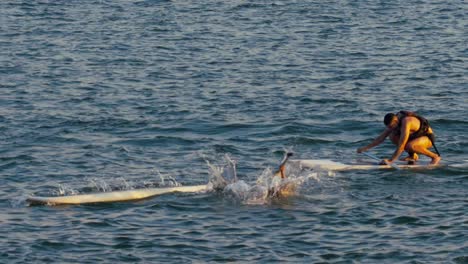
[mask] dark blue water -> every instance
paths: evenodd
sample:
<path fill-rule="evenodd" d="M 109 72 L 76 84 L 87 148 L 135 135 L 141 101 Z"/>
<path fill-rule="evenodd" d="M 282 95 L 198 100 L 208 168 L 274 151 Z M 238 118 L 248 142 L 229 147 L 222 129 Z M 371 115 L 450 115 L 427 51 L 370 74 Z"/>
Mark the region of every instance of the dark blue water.
<path fill-rule="evenodd" d="M 28 195 L 52 195 L 135 188 L 177 181 L 184 185 L 205 184 L 210 177 L 209 164 L 222 164 L 225 153 L 237 161 L 239 178 L 252 186 L 280 161 L 285 149 L 294 151 L 297 159 L 331 159 L 347 163 L 362 163 L 370 161 L 354 152 L 357 148 L 366 144 L 383 129 L 383 114 L 403 109 L 417 111 L 429 119 L 437 135 L 437 144 L 445 164 L 466 164 L 468 145 L 467 5 L 465 1 L 239 1 L 148 1 L 1 1 L 0 6 L 0 263 L 159 263 L 250 262 L 339 263 L 468 263 L 468 172 L 466 167 L 416 171 L 377 171 L 319 172 L 303 181 L 294 197 L 253 204 L 242 198 L 218 192 L 166 195 L 138 202 L 80 206 L 31 207 L 24 201 Z M 394 147 L 387 142 L 373 152 L 379 156 L 390 157 Z"/>

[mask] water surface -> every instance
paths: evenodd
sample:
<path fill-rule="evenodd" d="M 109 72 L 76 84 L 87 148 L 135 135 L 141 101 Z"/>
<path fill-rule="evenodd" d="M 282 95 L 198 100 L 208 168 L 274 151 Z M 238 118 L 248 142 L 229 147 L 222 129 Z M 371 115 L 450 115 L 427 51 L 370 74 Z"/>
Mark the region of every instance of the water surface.
<path fill-rule="evenodd" d="M 171 262 L 176 263 L 209 262 L 406 263 L 468 263 L 468 220 L 466 216 L 468 180 L 467 167 L 417 171 L 379 171 L 319 172 L 308 178 L 308 171 L 296 176 L 305 177 L 295 197 L 252 204 L 240 197 L 217 192 L 168 195 L 138 202 L 79 206 L 29 207 L 24 199 L 29 195 L 52 195 L 133 188 L 177 182 L 186 185 L 204 184 L 211 178 L 208 163 L 222 165 L 226 153 L 237 162 L 239 179 L 251 187 L 269 169 L 275 169 L 285 149 L 294 151 L 297 159 L 331 159 L 348 163 L 372 162 L 354 151 L 381 132 L 383 114 L 403 109 L 417 111 L 429 119 L 437 135 L 437 144 L 445 164 L 467 164 L 467 138 L 467 7 L 464 1 L 418 1 L 414 2 L 330 1 L 326 3 L 287 1 L 194 1 L 142 1 L 9 1 L 0 3 L 0 209 L 0 263 L 62 263 Z M 387 142 L 373 152 L 378 156 L 389 157 L 394 148 Z"/>

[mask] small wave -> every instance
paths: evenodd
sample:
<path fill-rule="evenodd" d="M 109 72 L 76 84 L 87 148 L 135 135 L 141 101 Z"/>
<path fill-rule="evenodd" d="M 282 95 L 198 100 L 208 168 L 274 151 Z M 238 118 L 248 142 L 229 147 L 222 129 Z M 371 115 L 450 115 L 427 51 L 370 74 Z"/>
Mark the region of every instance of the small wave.
<path fill-rule="evenodd" d="M 403 225 L 410 224 L 414 224 L 418 222 L 419 222 L 419 218 L 415 217 L 407 216 L 399 216 L 392 219 L 391 220 L 392 223 L 395 224 Z"/>
<path fill-rule="evenodd" d="M 187 145 L 185 146 L 197 144 L 195 143 L 199 142 L 197 140 L 189 139 L 181 137 L 173 136 L 166 136 L 158 135 L 158 136 L 143 138 L 120 140 L 119 140 L 114 143 L 119 144 L 125 145 L 142 146 L 155 146 L 176 145 Z"/>
<path fill-rule="evenodd" d="M 453 259 L 454 263 L 460 264 L 464 264 L 468 263 L 468 255 L 464 256 L 460 256 Z"/>

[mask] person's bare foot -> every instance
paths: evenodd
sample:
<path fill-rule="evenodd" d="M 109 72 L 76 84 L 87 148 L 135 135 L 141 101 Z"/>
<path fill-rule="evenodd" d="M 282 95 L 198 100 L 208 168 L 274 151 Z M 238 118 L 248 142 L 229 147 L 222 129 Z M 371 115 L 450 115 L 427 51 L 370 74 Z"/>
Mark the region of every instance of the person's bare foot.
<path fill-rule="evenodd" d="M 436 156 L 438 157 L 433 158 L 431 162 L 430 161 L 430 165 L 436 165 L 440 162 L 441 158 L 442 157 Z"/>

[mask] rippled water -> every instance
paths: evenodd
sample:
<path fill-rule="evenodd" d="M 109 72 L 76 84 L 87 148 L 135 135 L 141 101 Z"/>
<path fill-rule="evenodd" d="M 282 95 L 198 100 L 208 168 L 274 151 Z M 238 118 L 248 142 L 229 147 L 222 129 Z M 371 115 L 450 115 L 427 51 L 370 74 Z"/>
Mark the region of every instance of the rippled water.
<path fill-rule="evenodd" d="M 294 151 L 297 159 L 331 159 L 348 163 L 370 162 L 354 152 L 383 130 L 382 117 L 387 112 L 403 109 L 416 111 L 429 118 L 437 136 L 437 144 L 445 164 L 467 164 L 467 141 L 467 6 L 465 1 L 282 1 L 201 1 L 197 2 L 148 0 L 144 1 L 4 1 L 0 3 L 0 144 L 0 262 L 4 263 L 191 262 L 454 263 L 468 263 L 468 225 L 467 208 L 468 172 L 465 166 L 417 171 L 398 171 L 299 172 L 291 177 L 302 180 L 296 195 L 287 199 L 269 199 L 250 204 L 245 198 L 245 188 L 255 187 L 269 169 L 275 169 L 285 149 Z M 237 161 L 239 179 L 246 185 L 233 186 L 235 195 L 225 192 L 166 195 L 138 202 L 80 206 L 29 207 L 24 199 L 30 194 L 52 195 L 133 188 L 177 182 L 185 185 L 204 184 L 211 177 L 209 164 L 222 165 L 225 153 Z M 373 152 L 382 157 L 390 156 L 394 148 L 388 142 Z"/>

